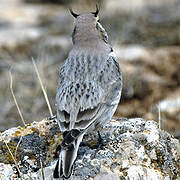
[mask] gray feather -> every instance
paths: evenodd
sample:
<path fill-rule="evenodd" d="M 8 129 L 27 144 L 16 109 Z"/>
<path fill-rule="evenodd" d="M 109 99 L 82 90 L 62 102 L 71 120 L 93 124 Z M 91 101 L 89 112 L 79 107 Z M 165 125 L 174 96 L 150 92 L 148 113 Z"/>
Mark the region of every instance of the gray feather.
<path fill-rule="evenodd" d="M 59 162 L 60 173 L 61 177 L 69 177 L 71 173 L 74 162 L 76 158 L 79 145 L 82 140 L 84 134 L 88 131 L 100 128 L 111 119 L 116 109 L 120 99 L 122 87 L 122 77 L 119 64 L 116 59 L 112 54 L 112 50 L 108 42 L 107 32 L 104 29 L 91 13 L 85 14 L 79 15 L 76 20 L 76 27 L 73 36 L 73 47 L 69 54 L 69 55 L 62 67 L 60 68 L 57 92 L 56 96 L 57 118 L 61 131 L 66 132 L 64 138 L 60 155 Z M 73 132 L 78 132 L 77 136 L 73 136 Z"/>

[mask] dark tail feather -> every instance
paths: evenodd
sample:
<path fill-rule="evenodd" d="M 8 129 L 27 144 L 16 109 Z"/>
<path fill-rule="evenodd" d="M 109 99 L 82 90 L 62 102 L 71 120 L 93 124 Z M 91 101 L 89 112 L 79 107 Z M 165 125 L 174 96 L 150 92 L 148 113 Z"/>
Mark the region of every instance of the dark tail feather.
<path fill-rule="evenodd" d="M 59 156 L 59 160 L 57 162 L 54 172 L 54 178 L 63 178 L 67 179 L 71 176 L 73 168 L 73 165 L 75 161 L 77 156 L 77 152 L 79 147 L 79 145 L 82 140 L 84 134 L 80 135 L 69 147 L 66 148 L 68 149 L 61 149 L 60 155 Z"/>
<path fill-rule="evenodd" d="M 56 164 L 56 165 L 53 175 L 54 178 L 59 178 L 59 159 Z"/>
<path fill-rule="evenodd" d="M 60 169 L 61 167 L 60 172 L 60 177 L 69 178 L 71 176 L 74 162 L 77 156 L 77 150 L 74 148 L 77 148 L 73 146 L 70 150 L 65 150 L 67 151 L 62 152 L 62 157 L 63 155 L 62 159 L 61 164 L 62 162 Z"/>
<path fill-rule="evenodd" d="M 72 173 L 73 163 L 72 165 L 70 164 L 65 163 L 67 164 L 65 165 L 66 167 L 65 171 L 63 173 L 62 161 L 58 160 L 56 164 L 55 170 L 54 171 L 53 176 L 55 179 L 58 178 L 68 179 L 71 175 Z M 68 161 L 68 158 L 67 159 Z"/>

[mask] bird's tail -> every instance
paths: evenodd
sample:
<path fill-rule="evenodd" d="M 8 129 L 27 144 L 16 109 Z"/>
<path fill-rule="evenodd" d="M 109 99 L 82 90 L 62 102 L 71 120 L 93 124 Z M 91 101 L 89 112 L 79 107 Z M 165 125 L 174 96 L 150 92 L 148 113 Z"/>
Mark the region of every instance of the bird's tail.
<path fill-rule="evenodd" d="M 73 167 L 73 165 L 76 159 L 79 146 L 82 140 L 84 134 L 82 134 L 75 140 L 65 149 L 61 149 L 60 155 L 59 156 L 59 160 L 57 162 L 56 167 L 54 173 L 54 178 L 63 178 L 67 179 L 71 176 Z"/>

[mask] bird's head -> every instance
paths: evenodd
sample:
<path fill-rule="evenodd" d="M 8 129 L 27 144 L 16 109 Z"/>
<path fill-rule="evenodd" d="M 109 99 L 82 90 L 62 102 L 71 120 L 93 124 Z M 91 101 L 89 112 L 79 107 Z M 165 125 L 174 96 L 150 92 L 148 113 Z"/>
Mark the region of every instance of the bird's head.
<path fill-rule="evenodd" d="M 97 5 L 96 7 L 96 11 L 94 12 L 89 13 L 77 14 L 74 12 L 73 11 L 71 8 L 70 11 L 72 15 L 72 16 L 76 18 L 75 25 L 76 26 L 80 27 L 81 26 L 85 26 L 83 27 L 90 25 L 94 25 L 92 24 L 96 25 L 97 21 L 98 23 L 99 17 L 98 18 L 99 9 Z"/>
<path fill-rule="evenodd" d="M 93 43 L 93 41 L 97 41 L 102 40 L 106 43 L 107 43 L 107 33 L 99 22 L 99 16 L 98 18 L 99 9 L 96 5 L 96 10 L 95 12 L 87 13 L 77 14 L 71 10 L 70 11 L 73 16 L 74 18 L 75 16 L 75 25 L 74 30 L 72 35 L 73 43 L 75 44 L 80 43 L 84 44 L 84 42 L 88 42 Z"/>

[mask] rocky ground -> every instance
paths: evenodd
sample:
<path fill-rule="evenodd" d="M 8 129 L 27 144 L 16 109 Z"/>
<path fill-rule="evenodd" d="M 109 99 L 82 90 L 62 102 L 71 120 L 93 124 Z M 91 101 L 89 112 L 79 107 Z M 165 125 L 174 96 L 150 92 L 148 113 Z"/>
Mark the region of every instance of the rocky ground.
<path fill-rule="evenodd" d="M 151 120 L 145 120 L 141 118 L 128 119 L 123 118 L 119 119 L 113 119 L 105 126 L 101 132 L 101 136 L 104 142 L 99 146 L 96 146 L 98 142 L 98 135 L 96 131 L 86 134 L 78 152 L 78 156 L 73 169 L 71 180 L 117 180 L 121 179 L 126 180 L 167 180 L 172 179 L 176 180 L 180 178 L 180 145 L 178 140 L 173 138 L 170 134 L 163 130 L 159 129 L 157 123 Z M 43 174 L 46 180 L 52 180 L 57 158 L 55 152 L 57 147 L 62 141 L 62 134 L 59 130 L 58 125 L 55 120 L 49 120 L 45 119 L 40 122 L 35 122 L 25 128 L 21 127 L 13 128 L 3 132 L 0 138 L 0 179 L 5 180 L 13 179 L 14 180 L 43 180 Z M 19 174 L 15 165 L 14 166 L 14 161 L 10 152 L 14 155 L 20 172 Z M 7 143 L 10 150 L 7 149 Z"/>
<path fill-rule="evenodd" d="M 180 2 L 177 0 L 166 0 L 152 1 L 138 0 L 134 1 L 128 0 L 121 0 L 121 2 L 104 0 L 101 4 L 100 20 L 107 30 L 123 71 L 124 83 L 122 98 L 115 115 L 119 117 L 124 117 L 128 118 L 139 117 L 156 120 L 160 119 L 160 128 L 166 130 L 178 138 L 180 137 L 180 48 Z M 51 3 L 47 1 L 23 0 L 1 0 L 0 9 L 0 80 L 1 84 L 0 89 L 0 129 L 1 131 L 21 124 L 20 118 L 13 100 L 9 85 L 9 70 L 10 68 L 13 76 L 13 88 L 22 112 L 26 122 L 38 121 L 50 115 L 42 93 L 31 61 L 32 57 L 36 60 L 40 74 L 45 85 L 54 114 L 55 97 L 58 71 L 58 67 L 63 63 L 72 45 L 70 36 L 73 30 L 73 19 L 66 8 L 71 5 L 76 12 L 91 11 L 95 10 L 95 1 L 62 1 L 58 0 Z"/>

